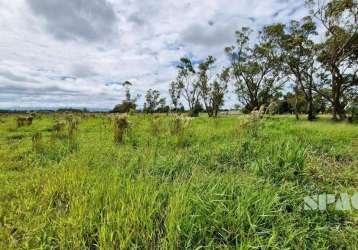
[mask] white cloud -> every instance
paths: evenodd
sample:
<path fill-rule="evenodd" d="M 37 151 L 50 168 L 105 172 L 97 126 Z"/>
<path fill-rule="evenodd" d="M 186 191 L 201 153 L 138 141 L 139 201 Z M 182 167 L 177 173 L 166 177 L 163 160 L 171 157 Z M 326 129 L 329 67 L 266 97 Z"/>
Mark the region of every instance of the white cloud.
<path fill-rule="evenodd" d="M 156 88 L 167 94 L 168 83 L 174 78 L 176 69 L 172 64 L 182 56 L 190 54 L 197 58 L 203 58 L 210 54 L 218 58 L 218 64 L 225 64 L 224 47 L 235 43 L 234 31 L 243 26 L 249 26 L 255 29 L 269 23 L 303 17 L 306 13 L 302 1 L 288 0 L 204 0 L 199 1 L 149 0 L 144 1 L 128 0 L 73 0 L 69 1 L 57 0 L 17 0 L 17 1 L 0 1 L 0 108 L 25 106 L 42 107 L 70 106 L 105 107 L 110 108 L 120 101 L 124 94 L 120 86 L 107 82 L 121 82 L 128 80 L 134 83 L 133 91 L 142 94 L 149 88 Z M 228 103 L 232 104 L 236 102 L 233 96 Z"/>

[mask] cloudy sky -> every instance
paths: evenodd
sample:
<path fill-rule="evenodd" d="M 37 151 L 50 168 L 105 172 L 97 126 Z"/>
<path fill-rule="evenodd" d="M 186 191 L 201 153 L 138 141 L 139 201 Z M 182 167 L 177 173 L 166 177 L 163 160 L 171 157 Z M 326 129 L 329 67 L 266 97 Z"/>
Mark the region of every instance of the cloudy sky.
<path fill-rule="evenodd" d="M 1 0 L 0 5 L 0 108 L 19 107 L 70 107 L 111 108 L 123 98 L 124 92 L 119 83 L 129 80 L 134 83 L 133 92 L 143 94 L 149 88 L 159 89 L 166 96 L 169 82 L 175 78 L 176 73 L 175 64 L 181 56 L 189 56 L 196 60 L 204 59 L 209 53 L 218 59 L 218 67 L 226 63 L 224 48 L 235 43 L 234 32 L 244 25 L 256 29 L 273 22 L 284 22 L 291 19 L 298 19 L 307 14 L 303 0 L 127 0 Z M 227 106 L 236 103 L 234 95 L 227 100 Z"/>

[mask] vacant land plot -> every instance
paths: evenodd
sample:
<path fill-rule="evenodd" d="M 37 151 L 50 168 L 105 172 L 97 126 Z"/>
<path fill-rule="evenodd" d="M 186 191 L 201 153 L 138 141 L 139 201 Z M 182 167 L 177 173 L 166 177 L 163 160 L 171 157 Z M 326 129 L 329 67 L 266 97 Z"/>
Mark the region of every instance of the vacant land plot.
<path fill-rule="evenodd" d="M 133 249 L 176 249 L 205 247 L 212 248 L 269 249 L 357 249 L 358 221 L 358 211 L 353 207 L 344 211 L 337 210 L 333 203 L 324 210 L 303 210 L 304 197 L 323 193 L 334 194 L 347 193 L 351 196 L 358 191 L 358 126 L 346 123 L 335 123 L 323 117 L 314 122 L 298 121 L 289 116 L 259 118 L 240 116 L 220 117 L 216 119 L 201 117 L 192 119 L 169 116 L 134 115 L 128 117 L 128 123 L 114 130 L 114 117 L 104 114 L 83 114 L 79 115 L 55 114 L 34 116 L 31 124 L 18 126 L 16 115 L 2 115 L 0 121 L 0 249 Z"/>

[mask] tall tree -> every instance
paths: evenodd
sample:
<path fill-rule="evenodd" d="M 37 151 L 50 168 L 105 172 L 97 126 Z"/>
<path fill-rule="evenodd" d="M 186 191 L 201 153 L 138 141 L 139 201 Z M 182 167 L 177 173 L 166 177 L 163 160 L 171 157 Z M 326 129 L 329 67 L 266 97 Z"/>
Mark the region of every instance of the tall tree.
<path fill-rule="evenodd" d="M 236 32 L 237 42 L 237 46 L 227 47 L 225 50 L 231 62 L 232 73 L 234 77 L 237 94 L 240 102 L 245 105 L 245 108 L 249 111 L 260 108 L 260 105 L 267 104 L 272 95 L 282 87 L 283 83 L 279 80 L 280 72 L 277 68 L 279 66 L 277 57 L 270 42 L 265 41 L 260 39 L 259 43 L 252 46 L 250 43 L 250 37 L 252 30 L 244 26 L 241 30 Z"/>
<path fill-rule="evenodd" d="M 140 97 L 140 95 L 138 95 L 134 98 L 131 97 L 130 88 L 133 84 L 131 82 L 127 81 L 126 81 L 122 83 L 123 88 L 124 86 L 125 92 L 125 99 L 121 102 L 123 103 L 118 104 L 113 108 L 112 112 L 124 113 L 128 113 L 131 109 L 135 110 L 136 108 L 136 103 L 137 101 Z"/>
<path fill-rule="evenodd" d="M 156 111 L 161 102 L 160 93 L 158 90 L 149 89 L 146 94 L 145 97 L 146 102 L 145 103 L 146 112 L 153 113 Z"/>
<path fill-rule="evenodd" d="M 315 64 L 315 45 L 311 38 L 311 36 L 316 34 L 316 26 L 311 17 L 306 17 L 300 22 L 294 20 L 287 26 L 283 24 L 273 24 L 264 28 L 264 36 L 269 40 L 277 47 L 280 54 L 282 69 L 285 74 L 290 78 L 292 77 L 297 87 L 303 94 L 307 104 L 308 120 L 314 120 L 315 116 L 314 109 L 313 91 L 314 87 L 314 75 L 316 71 Z"/>
<path fill-rule="evenodd" d="M 131 97 L 130 88 L 133 84 L 131 82 L 127 81 L 126 81 L 122 83 L 122 85 L 125 89 L 125 91 L 126 101 L 130 102 L 131 101 Z"/>
<path fill-rule="evenodd" d="M 197 75 L 192 62 L 189 58 L 183 56 L 180 60 L 178 67 L 177 65 L 178 71 L 177 79 L 173 83 L 177 91 L 180 91 L 181 96 L 184 98 L 187 103 L 189 108 L 189 112 L 191 116 L 199 115 L 195 111 L 195 106 L 199 100 L 199 96 L 200 92 L 199 92 Z"/>
<path fill-rule="evenodd" d="M 198 86 L 200 91 L 200 95 L 202 99 L 209 117 L 216 117 L 220 108 L 224 103 L 224 96 L 227 90 L 228 84 L 230 77 L 230 68 L 225 69 L 219 74 L 213 76 L 211 69 L 215 61 L 215 57 L 209 56 L 204 62 L 199 65 L 199 70 L 198 74 L 199 74 Z"/>
<path fill-rule="evenodd" d="M 358 64 L 357 66 L 358 44 L 358 5 L 356 0 L 333 0 L 329 1 L 319 0 L 305 0 L 310 9 L 313 16 L 317 18 L 325 30 L 325 41 L 318 46 L 319 50 L 319 54 L 318 59 L 324 69 L 330 73 L 322 72 L 320 75 L 320 82 L 315 89 L 332 104 L 332 111 L 333 119 L 338 119 L 342 120 L 346 118 L 346 113 L 344 108 L 346 95 L 353 88 L 357 88 L 358 84 L 357 77 Z M 328 93 L 326 89 L 330 90 Z"/>
<path fill-rule="evenodd" d="M 178 111 L 178 108 L 180 104 L 181 88 L 177 85 L 175 81 L 173 81 L 170 83 L 169 92 L 170 97 L 174 108 L 174 111 Z"/>

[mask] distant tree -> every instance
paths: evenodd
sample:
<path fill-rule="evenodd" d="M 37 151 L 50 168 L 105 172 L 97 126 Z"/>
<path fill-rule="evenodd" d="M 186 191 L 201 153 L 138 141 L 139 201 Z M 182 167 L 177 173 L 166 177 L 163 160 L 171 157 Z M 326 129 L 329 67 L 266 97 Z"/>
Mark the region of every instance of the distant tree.
<path fill-rule="evenodd" d="M 345 120 L 347 116 L 344 107 L 347 100 L 346 96 L 352 89 L 357 88 L 358 84 L 357 76 L 358 66 L 357 62 L 358 58 L 358 5 L 356 0 L 333 0 L 329 1 L 319 0 L 306 0 L 306 3 L 309 7 L 312 15 L 317 18 L 325 30 L 325 39 L 322 43 L 318 45 L 318 59 L 324 71 L 320 73 L 320 82 L 316 85 L 316 90 L 331 103 L 333 119 Z M 329 88 L 329 92 L 325 91 Z"/>
<path fill-rule="evenodd" d="M 130 88 L 133 84 L 131 82 L 127 81 L 126 80 L 123 84 L 122 82 L 122 86 L 126 89 L 125 90 L 126 101 L 129 102 L 131 101 L 131 97 Z"/>
<path fill-rule="evenodd" d="M 209 56 L 204 62 L 199 65 L 199 69 L 198 73 L 199 75 L 198 86 L 200 91 L 200 95 L 203 101 L 204 105 L 209 117 L 216 117 L 220 108 L 224 103 L 224 96 L 227 90 L 228 84 L 230 77 L 230 68 L 225 69 L 219 74 L 214 77 L 210 76 L 212 66 L 215 62 L 215 58 Z"/>
<path fill-rule="evenodd" d="M 153 113 L 156 111 L 162 100 L 160 97 L 160 92 L 157 90 L 149 89 L 146 94 L 145 97 L 146 102 L 145 103 L 146 112 Z M 165 99 L 164 100 L 165 102 Z"/>
<path fill-rule="evenodd" d="M 199 96 L 200 92 L 198 86 L 198 82 L 197 75 L 192 62 L 188 57 L 184 57 L 180 59 L 180 62 L 177 67 L 178 71 L 177 79 L 172 84 L 172 89 L 174 89 L 180 93 L 187 103 L 189 108 L 189 116 L 197 116 L 198 114 L 194 109 L 195 105 L 199 102 Z"/>
<path fill-rule="evenodd" d="M 240 101 L 248 111 L 259 109 L 261 105 L 268 103 L 273 94 L 281 89 L 283 84 L 280 80 L 280 72 L 277 68 L 279 67 L 278 59 L 274 52 L 272 44 L 261 39 L 258 43 L 253 46 L 250 45 L 250 35 L 253 31 L 245 26 L 244 28 L 236 32 L 237 42 L 237 46 L 227 47 L 225 50 L 230 59 L 232 72 L 235 82 L 236 92 Z"/>
<path fill-rule="evenodd" d="M 304 94 L 303 94 L 301 89 L 296 85 L 293 88 L 293 93 L 289 92 L 288 94 L 287 92 L 287 100 L 290 108 L 295 114 L 297 120 L 299 120 L 299 114 L 304 113 L 306 109 L 307 105 L 307 103 Z"/>
<path fill-rule="evenodd" d="M 192 113 L 196 114 L 194 115 L 197 116 L 199 115 L 199 113 L 206 111 L 205 110 L 201 103 L 199 102 L 201 101 L 197 101 L 194 106 Z"/>
<path fill-rule="evenodd" d="M 136 108 L 136 102 L 139 98 L 140 96 L 138 95 L 134 98 L 133 99 L 131 98 L 130 87 L 134 84 L 130 83 L 132 82 L 126 81 L 121 85 L 125 88 L 125 100 L 122 101 L 122 103 L 116 105 L 111 112 L 116 113 L 127 113 L 131 110 L 135 110 Z"/>
<path fill-rule="evenodd" d="M 135 110 L 136 108 L 136 104 L 132 102 L 129 102 L 125 100 L 123 100 L 121 104 L 117 104 L 113 109 L 112 112 L 115 113 L 128 113 L 131 109 Z"/>
<path fill-rule="evenodd" d="M 170 107 L 166 105 L 166 99 L 167 98 L 163 97 L 161 99 L 160 97 L 159 104 L 159 109 L 158 107 L 157 112 L 164 113 L 168 113 L 170 111 Z"/>
<path fill-rule="evenodd" d="M 174 111 L 178 111 L 178 107 L 180 104 L 181 89 L 180 86 L 173 81 L 170 83 L 169 92 L 169 93 L 173 107 Z"/>

